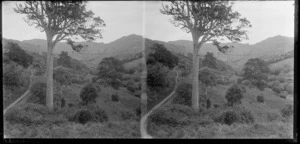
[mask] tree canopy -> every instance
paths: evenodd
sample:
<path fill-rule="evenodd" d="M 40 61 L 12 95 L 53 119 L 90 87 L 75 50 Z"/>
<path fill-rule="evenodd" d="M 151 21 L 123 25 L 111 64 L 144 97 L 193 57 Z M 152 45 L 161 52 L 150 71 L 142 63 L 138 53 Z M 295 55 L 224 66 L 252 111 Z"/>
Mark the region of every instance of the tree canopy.
<path fill-rule="evenodd" d="M 67 44 L 68 42 L 75 51 L 80 51 L 83 46 L 81 45 L 75 45 L 73 39 L 81 38 L 85 40 L 92 41 L 96 38 L 102 38 L 101 31 L 101 27 L 105 26 L 104 21 L 99 17 L 95 17 L 93 12 L 86 10 L 86 1 L 26 1 L 24 5 L 22 4 L 16 4 L 15 12 L 26 15 L 25 23 L 26 21 L 30 26 L 34 26 L 42 32 L 46 32 L 47 37 L 51 38 L 51 42 L 53 42 L 53 45 L 62 40 L 67 40 Z"/>
<path fill-rule="evenodd" d="M 214 53 L 206 52 L 208 53 L 204 56 L 204 60 L 202 61 L 202 65 L 205 67 L 216 69 L 217 69 L 217 66 L 216 59 L 213 54 Z"/>
<path fill-rule="evenodd" d="M 253 58 L 255 59 L 249 59 L 246 63 L 243 68 L 243 74 L 244 79 L 253 80 L 260 80 L 265 79 L 268 77 L 265 75 L 270 73 L 270 70 L 267 63 L 265 61 L 258 58 Z"/>
<path fill-rule="evenodd" d="M 6 47 L 6 52 L 3 54 L 8 57 L 8 59 L 17 63 L 17 65 L 20 65 L 24 67 L 25 68 L 29 67 L 33 62 L 33 57 L 29 54 L 26 53 L 25 50 L 24 50 L 16 43 L 9 42 L 9 44 L 8 42 L 6 46 L 5 49 Z"/>
<path fill-rule="evenodd" d="M 155 43 L 149 48 L 153 50 L 153 52 L 149 54 L 147 60 L 147 64 L 156 64 L 154 63 L 158 62 L 166 66 L 170 69 L 173 69 L 177 64 L 178 66 L 178 57 L 174 55 L 169 51 L 165 48 L 165 46 L 161 44 Z"/>
<path fill-rule="evenodd" d="M 68 54 L 68 52 L 63 51 L 59 54 L 59 58 L 57 60 L 57 64 L 67 68 L 71 68 L 72 67 L 71 63 L 71 59 L 72 59 Z"/>
<path fill-rule="evenodd" d="M 121 87 L 122 73 L 124 72 L 124 68 L 121 61 L 113 57 L 107 57 L 109 58 L 105 58 L 99 63 L 98 68 L 98 79 L 100 79 L 104 81 L 107 84 L 111 86 L 115 89 L 118 89 L 120 85 Z"/>

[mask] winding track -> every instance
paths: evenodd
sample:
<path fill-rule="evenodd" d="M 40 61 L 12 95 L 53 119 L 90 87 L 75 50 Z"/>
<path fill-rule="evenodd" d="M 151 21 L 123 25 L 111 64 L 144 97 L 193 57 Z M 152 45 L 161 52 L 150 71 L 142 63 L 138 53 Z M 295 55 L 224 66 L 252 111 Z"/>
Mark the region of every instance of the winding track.
<path fill-rule="evenodd" d="M 146 124 L 148 118 L 153 112 L 154 111 L 160 107 L 175 94 L 177 86 L 178 74 L 178 72 L 174 69 L 176 73 L 175 84 L 174 90 L 163 100 L 160 103 L 155 106 L 147 113 L 141 118 L 140 124 L 141 128 L 140 127 L 141 137 L 144 138 L 153 138 L 152 136 L 147 133 L 146 128 L 147 125 Z"/>
<path fill-rule="evenodd" d="M 32 70 L 30 70 L 31 72 L 30 80 L 30 84 L 26 92 L 25 92 L 16 100 L 7 107 L 4 109 L 3 114 L 4 116 L 7 111 L 8 110 L 17 104 L 25 97 L 29 94 L 32 82 L 33 82 L 34 78 L 34 76 Z"/>

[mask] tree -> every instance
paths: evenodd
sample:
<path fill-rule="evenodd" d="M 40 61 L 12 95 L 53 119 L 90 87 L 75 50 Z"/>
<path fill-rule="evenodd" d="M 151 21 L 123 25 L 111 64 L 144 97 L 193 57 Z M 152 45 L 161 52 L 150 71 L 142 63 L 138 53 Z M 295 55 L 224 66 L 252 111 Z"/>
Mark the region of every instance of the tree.
<path fill-rule="evenodd" d="M 265 74 L 269 74 L 271 72 L 269 66 L 268 68 L 268 64 L 265 61 L 258 58 L 253 58 L 255 59 L 249 59 L 246 63 L 243 68 L 243 72 L 242 77 L 243 75 L 244 79 L 247 79 L 251 81 L 254 80 L 267 80 L 267 75 Z"/>
<path fill-rule="evenodd" d="M 227 99 L 229 106 L 234 106 L 232 105 L 237 104 L 241 103 L 241 99 L 243 98 L 242 91 L 242 89 L 237 85 L 235 84 L 231 86 L 227 91 L 225 97 Z"/>
<path fill-rule="evenodd" d="M 166 66 L 170 69 L 173 69 L 177 64 L 178 66 L 178 58 L 165 48 L 165 46 L 161 44 L 155 43 L 150 47 L 154 52 L 149 54 L 147 60 L 147 64 L 152 64 L 156 62 L 157 62 L 161 63 Z"/>
<path fill-rule="evenodd" d="M 209 85 L 211 87 L 216 86 L 216 78 L 214 74 L 212 74 L 214 73 L 208 70 L 210 69 L 205 68 L 201 68 L 203 69 L 200 69 L 199 75 L 199 79 L 205 86 L 206 91 L 206 95 L 208 95 L 208 89 Z"/>
<path fill-rule="evenodd" d="M 9 42 L 8 44 L 7 42 L 6 48 L 5 46 L 6 52 L 3 54 L 8 57 L 8 59 L 17 63 L 17 65 L 20 65 L 24 67 L 24 68 L 28 68 L 33 62 L 33 57 L 29 54 L 26 53 L 25 50 L 21 49 L 21 48 L 17 43 Z"/>
<path fill-rule="evenodd" d="M 57 64 L 64 67 L 69 68 L 73 67 L 72 66 L 71 63 L 71 59 L 72 59 L 68 54 L 68 52 L 62 51 L 61 54 L 60 54 L 58 59 L 57 60 Z"/>
<path fill-rule="evenodd" d="M 80 98 L 81 98 L 84 105 L 87 105 L 91 103 L 95 103 L 96 101 L 97 96 L 98 98 L 97 91 L 97 90 L 95 86 L 91 83 L 88 84 L 82 88 L 81 92 L 80 93 Z"/>
<path fill-rule="evenodd" d="M 119 87 L 123 84 L 121 83 L 122 79 L 122 73 L 124 72 L 124 68 L 121 61 L 113 57 L 107 57 L 109 58 L 105 58 L 99 63 L 98 68 L 98 79 L 103 80 L 99 82 L 101 83 L 102 81 L 104 84 L 108 84 L 110 86 L 114 89 L 119 89 Z"/>
<path fill-rule="evenodd" d="M 217 66 L 216 59 L 213 55 L 213 53 L 207 52 L 207 54 L 205 56 L 204 60 L 202 61 L 202 65 L 205 67 L 212 68 L 213 69 L 217 69 Z"/>
<path fill-rule="evenodd" d="M 63 91 L 62 91 L 65 85 L 66 86 L 67 86 L 71 84 L 71 77 L 69 72 L 68 72 L 63 68 L 57 68 L 59 69 L 55 69 L 54 72 L 53 76 L 54 80 L 60 84 L 60 90 L 61 98 L 64 99 L 63 96 Z"/>
<path fill-rule="evenodd" d="M 80 44 L 75 46 L 75 42 L 71 39 L 77 38 L 81 38 L 85 40 L 92 41 L 96 38 L 102 38 L 101 31 L 101 27 L 105 26 L 104 21 L 99 17 L 95 17 L 93 12 L 86 10 L 86 1 L 78 1 L 74 2 L 72 1 L 26 1 L 25 4 L 16 4 L 16 8 L 14 9 L 16 13 L 25 14 L 26 16 L 25 22 L 31 26 L 35 25 L 34 26 L 42 32 L 46 32 L 48 50 L 47 55 L 47 93 L 46 99 L 47 107 L 51 110 L 53 110 L 53 50 L 58 42 L 64 40 L 71 46 L 73 50 L 79 52 L 84 46 Z"/>
<path fill-rule="evenodd" d="M 161 13 L 172 16 L 171 23 L 187 32 L 192 34 L 193 44 L 193 61 L 192 76 L 193 80 L 192 99 L 192 106 L 195 111 L 199 111 L 199 92 L 198 87 L 199 83 L 198 79 L 199 71 L 199 57 L 198 59 L 199 50 L 203 44 L 211 40 L 215 46 L 217 46 L 218 50 L 224 53 L 231 47 L 226 45 L 222 47 L 218 41 L 218 39 L 224 38 L 229 40 L 233 42 L 238 42 L 243 39 L 247 39 L 246 28 L 251 27 L 250 22 L 245 18 L 241 18 L 239 13 L 232 10 L 233 2 L 223 1 L 173 1 L 168 5 L 162 5 Z"/>

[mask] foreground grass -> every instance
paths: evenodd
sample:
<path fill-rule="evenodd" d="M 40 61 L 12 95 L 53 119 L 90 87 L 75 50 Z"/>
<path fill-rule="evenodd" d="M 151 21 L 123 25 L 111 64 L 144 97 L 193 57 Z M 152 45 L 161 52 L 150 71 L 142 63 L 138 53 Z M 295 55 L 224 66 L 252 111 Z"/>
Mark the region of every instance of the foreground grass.
<path fill-rule="evenodd" d="M 4 129 L 5 129 L 4 134 L 6 138 L 140 138 L 139 129 L 139 123 L 136 121 L 112 121 L 114 122 L 101 123 L 97 123 L 89 122 L 85 124 L 81 124 L 77 123 L 69 122 L 59 125 L 43 125 L 37 126 L 33 125 L 31 126 L 27 126 L 20 124 L 10 124 L 7 122 L 5 122 Z"/>

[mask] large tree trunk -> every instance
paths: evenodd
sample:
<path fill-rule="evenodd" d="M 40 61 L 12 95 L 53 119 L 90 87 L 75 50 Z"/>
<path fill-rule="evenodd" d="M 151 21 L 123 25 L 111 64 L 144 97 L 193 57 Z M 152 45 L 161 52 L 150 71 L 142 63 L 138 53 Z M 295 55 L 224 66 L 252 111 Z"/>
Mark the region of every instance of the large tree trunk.
<path fill-rule="evenodd" d="M 198 112 L 199 110 L 199 82 L 198 78 L 199 72 L 199 60 L 198 56 L 199 48 L 197 48 L 197 42 L 194 42 L 194 46 L 193 59 L 192 78 L 193 79 L 192 88 L 192 107 L 194 111 Z"/>
<path fill-rule="evenodd" d="M 47 38 L 48 42 L 47 43 L 48 47 L 47 60 L 47 82 L 46 99 L 46 106 L 51 110 L 53 110 L 53 50 L 54 46 L 52 42 L 52 37 L 51 39 Z"/>

